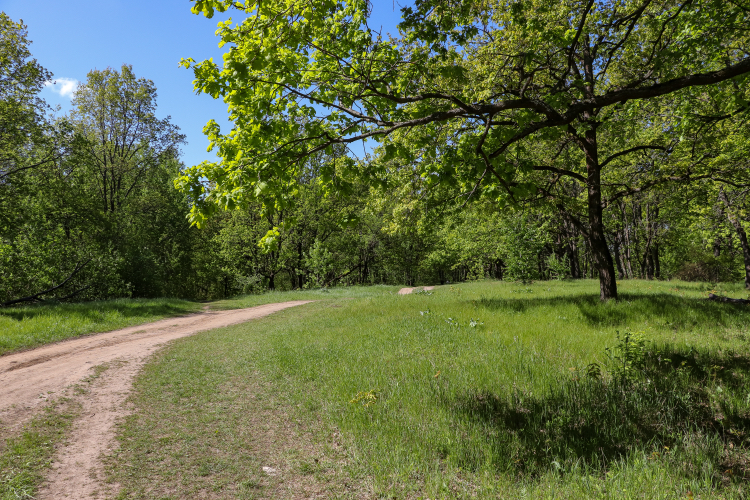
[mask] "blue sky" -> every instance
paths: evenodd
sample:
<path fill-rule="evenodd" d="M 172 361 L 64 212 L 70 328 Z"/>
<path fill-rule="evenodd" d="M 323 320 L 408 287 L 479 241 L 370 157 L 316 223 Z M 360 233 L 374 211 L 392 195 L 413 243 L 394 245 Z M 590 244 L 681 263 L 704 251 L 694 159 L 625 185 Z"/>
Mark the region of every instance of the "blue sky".
<path fill-rule="evenodd" d="M 0 0 L 0 8 L 15 21 L 22 19 L 28 27 L 28 38 L 33 42 L 30 48 L 34 58 L 54 74 L 57 85 L 45 88 L 41 96 L 52 106 L 60 105 L 62 113 L 70 109 L 70 95 L 77 81 L 85 81 L 87 73 L 93 69 L 120 68 L 122 64 L 132 64 L 136 76 L 153 80 L 158 91 L 158 117 L 169 116 L 187 137 L 188 144 L 183 147 L 183 160 L 186 165 L 194 165 L 202 161 L 215 159 L 212 153 L 206 152 L 208 141 L 202 133 L 203 126 L 211 119 L 215 119 L 226 133 L 229 129 L 225 103 L 205 95 L 195 95 L 192 86 L 193 72 L 177 66 L 180 59 L 190 57 L 198 61 L 212 57 L 220 62 L 223 51 L 217 47 L 218 40 L 214 35 L 216 23 L 230 16 L 217 14 L 212 20 L 190 13 L 192 3 L 188 0 Z M 395 33 L 400 16 L 399 3 L 392 0 L 375 0 L 370 26 L 382 26 L 385 32 Z M 235 11 L 234 20 L 239 20 Z"/>

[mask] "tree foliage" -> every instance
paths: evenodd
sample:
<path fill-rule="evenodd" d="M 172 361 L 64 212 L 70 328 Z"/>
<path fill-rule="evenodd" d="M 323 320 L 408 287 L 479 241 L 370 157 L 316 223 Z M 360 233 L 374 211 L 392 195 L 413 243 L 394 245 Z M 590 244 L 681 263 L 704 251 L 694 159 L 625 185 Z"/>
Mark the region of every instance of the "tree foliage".
<path fill-rule="evenodd" d="M 745 36 L 750 14 L 740 6 L 720 0 L 651 0 L 607 1 L 493 0 L 488 2 L 419 0 L 403 8 L 398 37 L 385 37 L 368 26 L 368 4 L 365 0 L 316 2 L 293 0 L 272 3 L 252 1 L 194 0 L 193 12 L 211 17 L 214 11 L 239 10 L 248 16 L 241 23 L 219 23 L 220 44 L 229 44 L 222 68 L 212 61 L 182 61 L 196 73 L 195 90 L 226 100 L 234 128 L 223 135 L 214 121 L 204 129 L 223 161 L 193 167 L 181 181 L 181 188 L 195 193 L 193 220 L 198 223 L 216 205 L 230 207 L 251 195 L 268 205 L 286 204 L 302 160 L 315 153 L 370 138 L 381 142 L 386 160 L 398 157 L 404 168 L 415 169 L 426 181 L 426 188 L 444 183 L 467 197 L 488 198 L 501 206 L 532 198 L 557 204 L 586 236 L 600 278 L 602 299 L 616 298 L 615 272 L 603 225 L 603 178 L 641 152 L 669 154 L 675 130 L 688 129 L 691 121 L 685 112 L 692 100 L 726 82 L 722 90 L 734 89 L 729 100 L 715 103 L 714 115 L 733 113 L 746 102 L 746 76 L 750 69 Z M 354 161 L 344 161 L 344 168 L 323 170 L 320 180 L 330 189 L 343 191 L 356 171 Z M 646 189 L 661 180 L 647 179 L 644 186 L 626 186 L 625 193 Z M 375 182 L 389 173 L 373 165 L 368 173 Z M 216 184 L 204 197 L 200 180 L 204 176 Z M 693 181 L 692 172 L 683 172 L 673 180 Z M 574 210 L 582 205 L 584 218 Z"/>
<path fill-rule="evenodd" d="M 4 12 L 0 12 L 0 182 L 15 173 L 44 164 L 54 156 L 54 149 L 48 147 L 51 129 L 45 115 L 49 106 L 37 95 L 53 75 L 31 57 L 26 27 L 22 22 L 15 23 Z"/>

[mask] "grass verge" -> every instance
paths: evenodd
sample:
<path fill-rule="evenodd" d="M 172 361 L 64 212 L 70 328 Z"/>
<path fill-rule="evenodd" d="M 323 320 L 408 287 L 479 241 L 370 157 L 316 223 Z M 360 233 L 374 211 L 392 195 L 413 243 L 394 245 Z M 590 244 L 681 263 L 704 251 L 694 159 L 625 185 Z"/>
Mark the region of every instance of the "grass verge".
<path fill-rule="evenodd" d="M 54 452 L 55 444 L 63 440 L 77 412 L 77 407 L 68 400 L 62 400 L 48 406 L 42 414 L 32 419 L 18 435 L 0 441 L 0 500 L 22 500 L 35 498 L 36 491 L 43 478 Z"/>
<path fill-rule="evenodd" d="M 339 287 L 305 290 L 281 291 L 269 291 L 262 294 L 241 296 L 211 303 L 211 308 L 215 310 L 243 308 L 272 303 L 296 300 L 334 301 L 339 300 L 367 299 L 392 296 L 398 292 L 402 287 L 398 286 L 378 285 L 364 286 Z"/>
<path fill-rule="evenodd" d="M 80 303 L 44 304 L 0 309 L 0 355 L 91 333 L 107 331 L 157 320 L 163 318 L 196 312 L 201 309 L 201 304 L 177 299 L 118 299 L 114 300 Z"/>
<path fill-rule="evenodd" d="M 312 493 L 299 488 L 310 476 L 324 498 L 747 498 L 750 475 L 750 351 L 747 344 L 750 308 L 706 301 L 708 287 L 700 284 L 633 281 L 621 283 L 621 302 L 599 305 L 596 281 L 563 283 L 543 282 L 528 286 L 491 282 L 440 287 L 433 292 L 399 297 L 389 293 L 362 294 L 352 300 L 335 299 L 285 311 L 268 318 L 183 339 L 158 357 L 138 380 L 133 401 L 137 410 L 120 429 L 121 450 L 110 460 L 110 478 L 123 486 L 120 498 L 289 498 Z M 744 294 L 738 286 L 716 291 L 728 295 Z M 263 467 L 272 467 L 278 475 L 264 474 Z"/>

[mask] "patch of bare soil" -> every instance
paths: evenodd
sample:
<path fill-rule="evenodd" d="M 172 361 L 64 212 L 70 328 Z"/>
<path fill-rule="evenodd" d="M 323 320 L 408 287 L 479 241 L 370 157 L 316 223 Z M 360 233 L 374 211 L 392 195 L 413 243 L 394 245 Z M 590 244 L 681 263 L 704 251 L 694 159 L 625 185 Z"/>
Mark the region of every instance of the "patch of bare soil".
<path fill-rule="evenodd" d="M 427 291 L 433 290 L 436 286 L 427 286 L 423 287 L 414 287 L 410 288 L 408 287 L 400 289 L 398 292 L 399 295 L 405 295 L 413 293 L 413 292 L 422 290 Z"/>
<path fill-rule="evenodd" d="M 101 454 L 110 452 L 114 444 L 114 427 L 116 422 L 122 415 L 123 404 L 128 393 L 133 379 L 143 364 L 145 357 L 131 362 L 115 362 L 95 380 L 81 398 L 82 407 L 80 416 L 75 422 L 67 443 L 58 449 L 45 483 L 37 495 L 38 499 L 58 499 L 99 498 L 100 486 L 103 482 L 99 460 Z"/>
<path fill-rule="evenodd" d="M 311 301 L 291 301 L 237 310 L 210 312 L 169 319 L 59 343 L 32 350 L 0 357 L 0 429 L 14 431 L 44 406 L 48 399 L 63 394 L 65 388 L 80 382 L 90 375 L 90 368 L 109 363 L 109 369 L 94 383 L 85 399 L 81 418 L 75 424 L 67 447 L 63 448 L 54 462 L 48 479 L 37 499 L 97 498 L 98 476 L 101 472 L 100 455 L 108 450 L 114 442 L 114 422 L 125 414 L 123 404 L 135 375 L 150 355 L 166 342 L 202 331 L 223 327 L 262 317 L 283 309 L 305 304 Z"/>

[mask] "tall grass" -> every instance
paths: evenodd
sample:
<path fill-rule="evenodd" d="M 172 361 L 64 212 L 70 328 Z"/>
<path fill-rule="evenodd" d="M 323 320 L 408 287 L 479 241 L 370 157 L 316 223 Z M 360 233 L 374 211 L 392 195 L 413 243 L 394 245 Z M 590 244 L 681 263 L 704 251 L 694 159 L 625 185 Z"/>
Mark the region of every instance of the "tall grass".
<path fill-rule="evenodd" d="M 567 283 L 542 282 L 529 286 L 492 282 L 445 286 L 428 293 L 405 296 L 379 291 L 371 297 L 361 290 L 353 300 L 334 299 L 286 311 L 265 319 L 184 339 L 163 355 L 138 382 L 137 411 L 122 430 L 124 439 L 113 470 L 128 470 L 128 476 L 113 474 L 125 487 L 124 498 L 156 498 L 165 490 L 176 496 L 210 485 L 232 498 L 246 475 L 255 473 L 258 461 L 232 450 L 246 449 L 253 430 L 246 414 L 253 411 L 252 394 L 312 428 L 324 427 L 317 439 L 334 429 L 348 446 L 349 458 L 339 473 L 370 485 L 369 496 L 402 498 L 746 498 L 750 467 L 750 350 L 747 343 L 750 308 L 706 301 L 708 285 L 631 281 L 621 283 L 621 301 L 600 305 L 595 281 L 584 281 Z M 625 333 L 643 338 L 640 348 L 622 366 Z M 207 457 L 227 465 L 205 475 Z M 745 295 L 740 287 L 725 286 L 719 293 Z M 156 449 L 149 444 L 156 438 L 165 444 Z M 338 496 L 360 496 L 341 489 Z"/>

